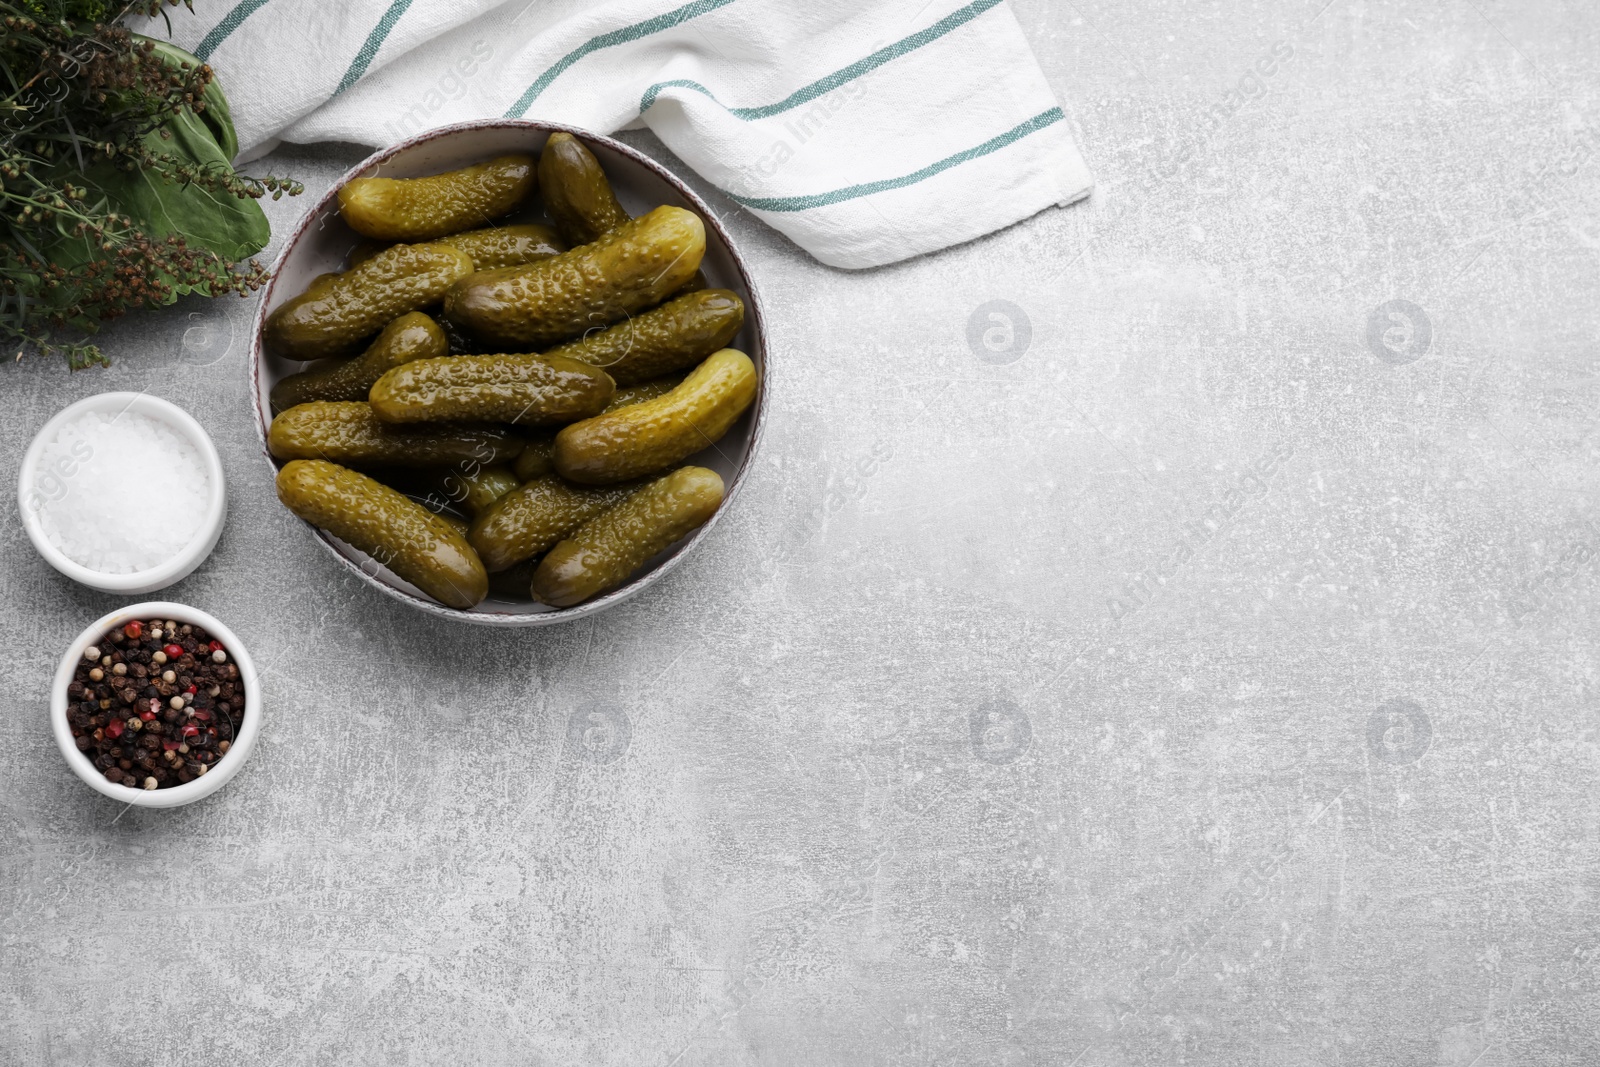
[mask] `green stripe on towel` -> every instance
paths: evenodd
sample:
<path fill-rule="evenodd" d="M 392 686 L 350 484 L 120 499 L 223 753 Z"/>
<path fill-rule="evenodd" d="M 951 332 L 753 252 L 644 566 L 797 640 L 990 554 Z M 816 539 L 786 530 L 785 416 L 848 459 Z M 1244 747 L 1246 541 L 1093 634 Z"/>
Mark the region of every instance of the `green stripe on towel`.
<path fill-rule="evenodd" d="M 593 52 L 627 43 L 673 27 L 733 2 L 735 0 L 694 0 L 689 3 L 653 18 L 594 37 L 565 55 L 536 79 L 521 96 L 504 114 L 509 118 L 521 118 L 539 95 L 561 74 L 581 59 Z"/>
<path fill-rule="evenodd" d="M 792 212 L 827 206 L 876 193 L 910 186 L 967 161 L 993 153 L 1037 131 L 1065 119 L 1062 110 L 1058 107 L 1045 111 L 1008 131 L 979 145 L 955 154 L 904 176 L 850 186 L 824 193 L 780 198 L 748 198 L 728 193 L 729 198 L 753 211 Z"/>
<path fill-rule="evenodd" d="M 726 109 L 735 117 L 746 120 L 755 120 L 772 116 L 797 107 L 839 87 L 895 59 L 940 38 L 1000 4 L 1002 0 L 976 0 L 927 28 L 876 51 L 862 59 L 803 87 L 777 103 L 756 107 Z M 649 109 L 663 89 L 670 87 L 688 88 L 716 100 L 711 91 L 700 83 L 685 78 L 652 84 L 642 96 L 639 109 L 641 114 Z"/>
<path fill-rule="evenodd" d="M 389 38 L 389 33 L 411 5 L 411 0 L 395 0 L 381 18 L 362 44 L 362 48 L 350 62 L 350 67 L 339 80 L 339 88 L 333 91 L 334 97 L 361 80 L 368 67 L 373 66 L 373 59 L 378 58 L 378 51 Z"/>
<path fill-rule="evenodd" d="M 242 0 L 225 15 L 211 30 L 194 50 L 194 55 L 204 63 L 228 36 L 254 12 L 265 5 L 270 0 Z"/>
<path fill-rule="evenodd" d="M 390 6 L 368 36 L 332 95 L 339 96 L 362 77 L 399 19 L 411 5 L 414 0 L 395 0 Z"/>

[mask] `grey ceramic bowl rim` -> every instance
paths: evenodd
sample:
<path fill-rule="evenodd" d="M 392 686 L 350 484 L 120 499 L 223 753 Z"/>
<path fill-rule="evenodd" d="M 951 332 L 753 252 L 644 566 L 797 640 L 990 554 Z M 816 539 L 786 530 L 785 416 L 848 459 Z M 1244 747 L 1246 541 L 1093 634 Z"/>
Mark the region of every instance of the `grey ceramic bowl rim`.
<path fill-rule="evenodd" d="M 703 199 L 663 165 L 627 145 L 606 136 L 564 124 L 532 120 L 492 119 L 471 121 L 435 128 L 377 151 L 349 170 L 303 215 L 273 263 L 252 320 L 249 382 L 261 454 L 275 478 L 279 467 L 266 446 L 270 415 L 262 402 L 260 384 L 264 349 L 262 338 L 268 308 L 283 268 L 305 235 L 345 185 L 402 152 L 433 141 L 463 133 L 500 129 L 522 129 L 546 133 L 565 132 L 585 141 L 600 144 L 656 174 L 692 206 L 728 252 L 748 296 L 746 314 L 761 372 L 757 397 L 751 409 L 751 427 L 745 455 L 733 475 L 721 506 L 705 524 L 673 549 L 672 555 L 648 572 L 603 595 L 570 608 L 523 614 L 461 611 L 391 585 L 342 554 L 327 532 L 305 523 L 325 550 L 368 585 L 410 606 L 439 617 L 477 625 L 515 627 L 551 625 L 597 614 L 644 590 L 672 570 L 706 538 L 734 501 L 759 450 L 769 389 L 770 371 L 762 302 L 747 263 L 720 220 Z"/>

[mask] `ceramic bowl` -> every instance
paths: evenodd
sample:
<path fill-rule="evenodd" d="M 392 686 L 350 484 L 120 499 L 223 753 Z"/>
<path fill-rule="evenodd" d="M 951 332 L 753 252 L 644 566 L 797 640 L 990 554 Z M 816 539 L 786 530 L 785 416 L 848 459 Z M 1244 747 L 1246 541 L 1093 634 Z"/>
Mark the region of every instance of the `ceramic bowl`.
<path fill-rule="evenodd" d="M 691 209 L 705 221 L 707 248 L 702 268 L 712 286 L 736 291 L 746 305 L 745 325 L 730 345 L 750 355 L 762 381 L 756 400 L 723 439 L 686 462 L 710 468 L 722 475 L 726 488 L 725 502 L 709 522 L 650 561 L 624 585 L 580 605 L 561 609 L 491 596 L 472 610 L 444 607 L 351 545 L 307 524 L 307 531 L 362 581 L 412 607 L 440 617 L 485 625 L 534 626 L 573 620 L 605 610 L 656 582 L 707 537 L 721 516 L 728 512 L 754 459 L 769 389 L 761 303 L 747 266 L 715 214 L 693 191 L 658 162 L 611 138 L 556 124 L 517 120 L 489 120 L 439 128 L 380 151 L 344 175 L 306 215 L 289 238 L 271 272 L 253 326 L 250 367 L 254 389 L 255 414 L 263 459 L 277 469 L 265 443 L 270 420 L 269 391 L 278 380 L 310 365 L 283 359 L 265 350 L 261 328 L 274 309 L 302 292 L 316 275 L 341 269 L 361 238 L 340 219 L 336 193 L 347 182 L 358 177 L 419 177 L 462 167 L 513 152 L 538 153 L 551 132 L 567 132 L 583 140 L 603 166 L 623 206 L 635 216 L 663 203 Z M 549 221 L 536 214 L 517 214 L 516 221 Z"/>
<path fill-rule="evenodd" d="M 181 604 L 169 602 L 145 602 L 122 608 L 103 616 L 85 628 L 64 653 L 52 682 L 49 710 L 53 734 L 64 759 L 75 774 L 96 791 L 112 799 L 140 807 L 167 808 L 189 804 L 211 795 L 233 778 L 252 754 L 262 723 L 262 703 L 258 678 L 251 657 L 236 633 L 208 613 Z M 147 790 L 111 783 L 93 764 L 92 760 L 78 749 L 67 720 L 67 690 L 86 649 L 100 641 L 108 631 L 135 619 L 159 618 L 202 627 L 224 645 L 244 684 L 246 701 L 241 725 L 229 749 L 207 773 L 191 782 L 160 789 Z"/>
<path fill-rule="evenodd" d="M 166 400 L 145 393 L 107 392 L 84 398 L 64 408 L 39 430 L 23 458 L 18 483 L 18 499 L 23 525 L 37 552 L 59 572 L 85 585 L 106 592 L 127 595 L 143 594 L 166 588 L 193 572 L 215 547 L 223 527 L 226 513 L 226 488 L 218 451 L 203 427 L 184 410 Z M 69 558 L 46 535 L 40 513 L 52 501 L 72 492 L 75 461 L 63 460 L 61 470 L 40 470 L 40 454 L 59 432 L 62 426 L 86 411 L 100 411 L 117 415 L 128 413 L 144 415 L 161 422 L 193 445 L 209 475 L 209 491 L 205 513 L 196 534 L 185 547 L 155 568 L 123 574 L 111 574 L 93 570 Z"/>

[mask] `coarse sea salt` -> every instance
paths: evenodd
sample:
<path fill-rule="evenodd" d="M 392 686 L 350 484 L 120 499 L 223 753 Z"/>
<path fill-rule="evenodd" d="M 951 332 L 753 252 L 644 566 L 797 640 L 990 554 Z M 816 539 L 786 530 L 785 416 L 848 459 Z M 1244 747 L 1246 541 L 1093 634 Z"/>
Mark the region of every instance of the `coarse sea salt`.
<path fill-rule="evenodd" d="M 173 557 L 193 540 L 205 519 L 210 493 L 209 477 L 201 454 L 189 440 L 159 420 L 140 413 L 86 411 L 64 424 L 43 448 L 34 471 L 34 484 L 25 506 L 36 509 L 42 529 L 49 541 L 72 561 L 101 574 L 128 574 L 151 569 Z"/>

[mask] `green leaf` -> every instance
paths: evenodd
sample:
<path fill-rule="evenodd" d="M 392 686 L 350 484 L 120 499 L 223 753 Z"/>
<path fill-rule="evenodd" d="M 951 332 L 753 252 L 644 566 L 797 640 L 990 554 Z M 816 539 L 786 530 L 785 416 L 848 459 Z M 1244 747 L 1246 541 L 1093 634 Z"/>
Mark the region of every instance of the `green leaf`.
<path fill-rule="evenodd" d="M 79 173 L 74 166 L 71 175 L 92 190 L 91 200 L 104 197 L 109 210 L 131 217 L 139 228 L 157 239 L 173 233 L 182 235 L 190 247 L 212 251 L 221 263 L 231 265 L 258 253 L 270 239 L 270 228 L 264 213 L 255 199 L 235 197 L 225 192 L 173 181 L 144 170 L 125 171 L 104 160 Z M 206 109 L 201 115 L 187 109 L 176 114 L 142 139 L 151 150 L 194 165 L 229 168 L 238 147 L 228 103 L 218 82 L 214 79 L 205 91 Z M 50 261 L 69 268 L 80 266 L 101 254 L 88 239 L 65 238 L 47 250 Z M 196 57 L 166 42 L 154 41 L 158 53 L 171 64 L 200 65 Z M 181 284 L 171 278 L 173 297 L 197 292 L 209 295 L 209 286 Z"/>
<path fill-rule="evenodd" d="M 91 169 L 90 183 L 103 192 L 119 212 L 135 218 L 151 235 L 182 234 L 191 246 L 207 248 L 229 264 L 247 258 L 263 248 L 271 236 L 265 214 L 255 200 L 167 180 L 143 170 L 126 172 L 104 164 Z M 171 118 L 163 128 L 171 132 L 171 140 L 162 139 L 158 132 L 147 135 L 144 142 L 153 149 L 197 164 L 230 165 L 230 159 L 204 122 L 190 111 Z"/>
<path fill-rule="evenodd" d="M 205 90 L 204 99 L 207 108 L 200 117 L 217 141 L 224 156 L 230 162 L 238 153 L 238 144 L 235 128 L 231 119 L 231 109 L 219 80 L 214 77 Z M 171 65 L 197 67 L 201 65 L 201 61 L 194 55 L 168 42 L 135 34 L 134 37 L 140 41 L 148 41 L 155 47 L 155 52 Z"/>
<path fill-rule="evenodd" d="M 146 229 L 153 234 L 182 233 L 192 245 L 211 250 L 229 264 L 249 257 L 265 246 L 271 234 L 264 212 L 253 199 L 235 197 L 225 193 L 169 182 L 142 172 L 127 172 L 106 168 L 113 173 L 98 185 L 120 211 L 146 223 Z M 153 149 L 197 164 L 230 168 L 238 145 L 227 101 L 219 82 L 214 79 L 205 92 L 206 110 L 199 116 L 189 109 L 176 114 L 162 127 L 172 135 L 169 141 L 154 130 L 144 141 Z M 154 41 L 157 53 L 172 64 L 200 65 L 199 59 L 167 42 Z"/>

